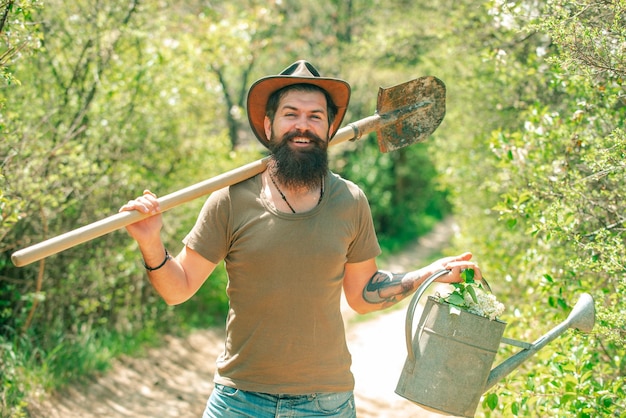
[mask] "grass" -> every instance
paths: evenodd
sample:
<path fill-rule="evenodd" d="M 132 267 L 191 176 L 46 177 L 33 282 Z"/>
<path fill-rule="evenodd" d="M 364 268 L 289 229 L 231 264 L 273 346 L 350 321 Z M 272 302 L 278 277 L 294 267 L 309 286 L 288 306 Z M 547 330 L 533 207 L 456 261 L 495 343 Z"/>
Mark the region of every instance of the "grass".
<path fill-rule="evenodd" d="M 160 345 L 161 335 L 154 329 L 144 329 L 131 334 L 99 331 L 77 336 L 74 340 L 60 337 L 56 346 L 50 350 L 43 350 L 24 337 L 10 342 L 5 340 L 0 346 L 2 385 L 0 389 L 0 417 L 26 417 L 28 402 L 45 394 L 58 391 L 70 384 L 74 384 L 91 375 L 106 372 L 110 367 L 113 360 L 121 355 L 141 355 L 147 347 Z"/>

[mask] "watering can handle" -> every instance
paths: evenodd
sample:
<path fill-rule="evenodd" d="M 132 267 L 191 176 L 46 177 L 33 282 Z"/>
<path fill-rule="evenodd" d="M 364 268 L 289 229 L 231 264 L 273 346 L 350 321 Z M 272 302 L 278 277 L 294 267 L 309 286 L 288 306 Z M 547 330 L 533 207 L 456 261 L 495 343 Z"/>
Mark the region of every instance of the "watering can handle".
<path fill-rule="evenodd" d="M 423 282 L 420 285 L 414 295 L 407 309 L 407 312 L 405 326 L 406 341 L 408 357 L 409 361 L 414 362 L 415 358 L 412 345 L 413 335 L 412 331 L 413 329 L 413 319 L 415 310 L 418 303 L 428 286 L 440 277 L 450 272 L 450 270 L 444 269 L 436 272 L 430 276 Z"/>

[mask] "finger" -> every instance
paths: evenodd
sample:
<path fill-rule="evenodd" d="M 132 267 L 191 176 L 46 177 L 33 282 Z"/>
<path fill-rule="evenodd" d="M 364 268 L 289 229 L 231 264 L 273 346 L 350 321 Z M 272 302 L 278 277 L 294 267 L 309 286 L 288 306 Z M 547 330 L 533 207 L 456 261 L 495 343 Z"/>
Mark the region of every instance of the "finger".
<path fill-rule="evenodd" d="M 129 211 L 136 210 L 140 212 L 145 213 L 158 212 L 159 208 L 158 201 L 154 201 L 149 198 L 142 196 L 134 200 L 130 200 L 128 203 L 121 207 L 119 211 Z"/>
<path fill-rule="evenodd" d="M 120 208 L 120 211 L 131 211 L 135 210 L 143 213 L 147 213 L 151 210 L 150 209 L 146 204 L 144 204 L 138 200 L 132 200 Z"/>
<path fill-rule="evenodd" d="M 476 265 L 474 263 L 466 261 L 467 260 L 454 260 L 447 262 L 443 267 L 449 270 L 459 270 L 463 268 L 472 268 Z"/>
<path fill-rule="evenodd" d="M 440 277 L 436 280 L 437 282 L 446 283 L 450 283 L 461 282 L 462 280 L 460 276 L 460 270 L 448 269 L 448 274 L 444 275 Z"/>
<path fill-rule="evenodd" d="M 454 258 L 457 261 L 470 261 L 473 256 L 474 255 L 470 252 L 466 252 Z"/>
<path fill-rule="evenodd" d="M 157 195 L 150 191 L 151 190 L 146 189 L 143 193 L 143 197 L 149 201 L 153 206 L 156 211 L 160 211 L 160 203 L 157 198 Z"/>
<path fill-rule="evenodd" d="M 119 212 L 136 210 L 136 202 L 133 200 L 131 200 L 127 202 L 127 203 L 120 207 L 121 208 L 117 211 Z"/>
<path fill-rule="evenodd" d="M 152 201 L 157 201 L 157 195 L 149 190 L 147 189 L 143 191 L 143 195 L 142 196 Z"/>
<path fill-rule="evenodd" d="M 159 203 L 153 196 L 149 195 L 144 195 L 136 200 L 138 203 L 141 211 L 145 213 L 155 213 L 159 211 Z"/>

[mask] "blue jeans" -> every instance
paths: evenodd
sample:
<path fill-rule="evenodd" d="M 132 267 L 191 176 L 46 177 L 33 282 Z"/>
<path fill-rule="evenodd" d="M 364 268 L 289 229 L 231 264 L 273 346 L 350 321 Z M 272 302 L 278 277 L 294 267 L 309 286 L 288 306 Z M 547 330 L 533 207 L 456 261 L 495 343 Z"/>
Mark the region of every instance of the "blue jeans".
<path fill-rule="evenodd" d="M 331 393 L 316 393 L 304 395 L 279 395 L 254 392 L 248 392 L 217 384 L 207 403 L 203 418 L 272 418 L 319 417 L 356 418 L 356 411 L 353 392 Z"/>

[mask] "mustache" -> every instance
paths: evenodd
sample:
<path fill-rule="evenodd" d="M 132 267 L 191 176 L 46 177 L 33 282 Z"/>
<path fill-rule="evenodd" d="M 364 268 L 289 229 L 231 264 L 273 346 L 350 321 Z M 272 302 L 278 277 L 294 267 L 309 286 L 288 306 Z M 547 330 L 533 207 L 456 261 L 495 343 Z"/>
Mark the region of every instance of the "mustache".
<path fill-rule="evenodd" d="M 285 141 L 289 141 L 299 137 L 305 138 L 310 140 L 318 145 L 322 145 L 324 141 L 318 136 L 312 132 L 308 131 L 293 130 L 283 135 L 282 140 Z"/>

